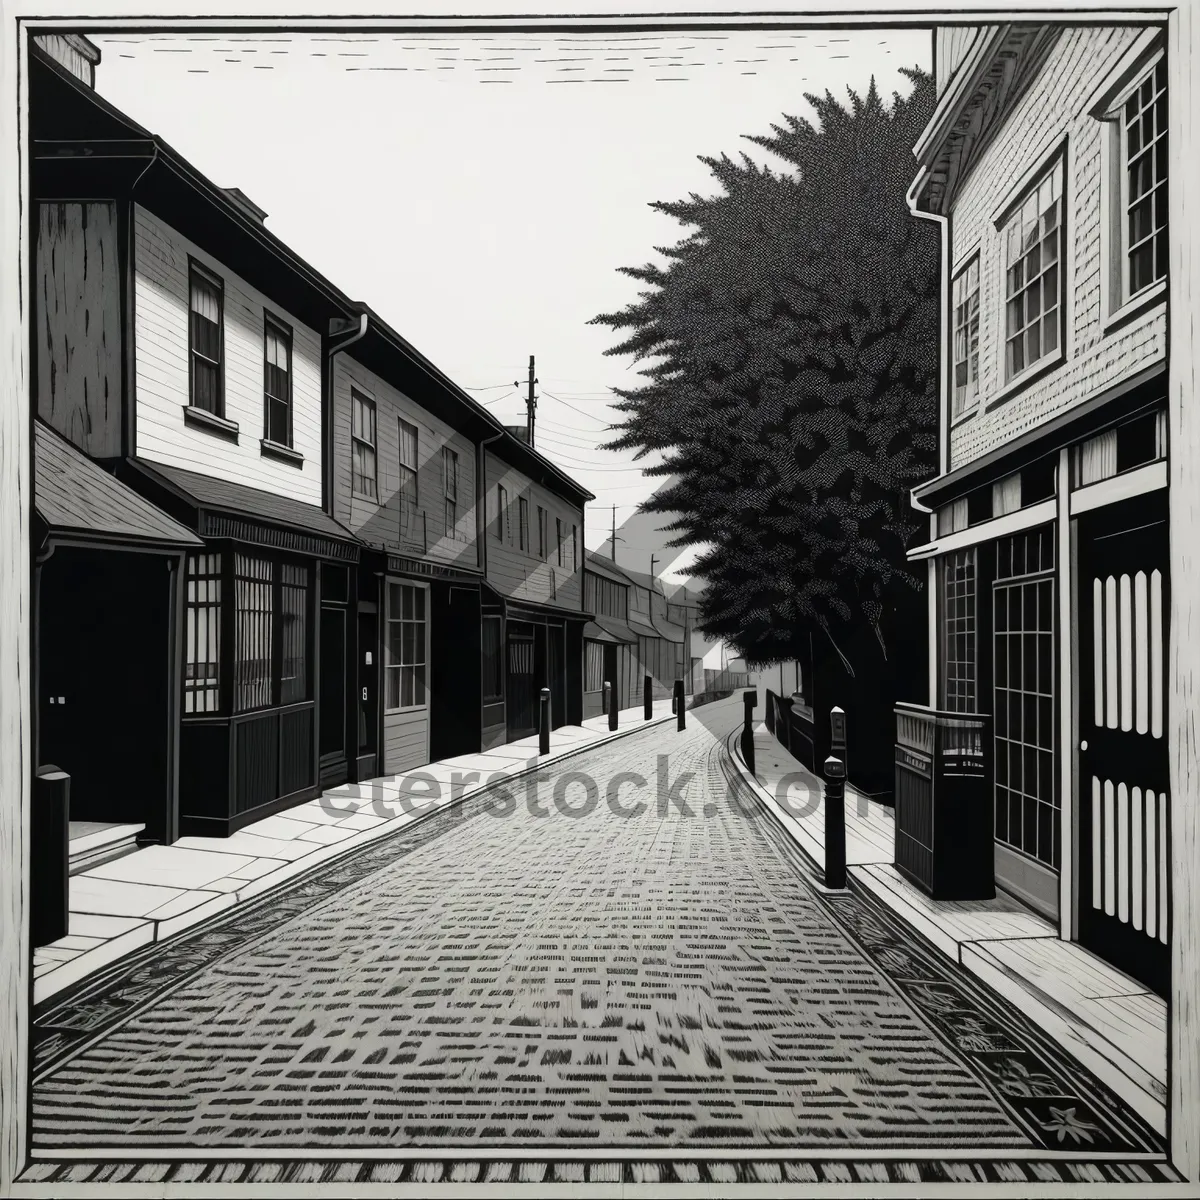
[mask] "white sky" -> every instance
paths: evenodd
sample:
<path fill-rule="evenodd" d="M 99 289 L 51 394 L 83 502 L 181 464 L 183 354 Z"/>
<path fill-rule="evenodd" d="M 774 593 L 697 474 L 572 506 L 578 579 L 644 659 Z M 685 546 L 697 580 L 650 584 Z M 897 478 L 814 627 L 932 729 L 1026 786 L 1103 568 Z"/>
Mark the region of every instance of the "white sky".
<path fill-rule="evenodd" d="M 765 160 L 741 135 L 766 132 L 782 113 L 809 115 L 805 92 L 864 90 L 873 74 L 883 94 L 909 89 L 898 68 L 931 65 L 931 34 L 920 30 L 809 31 L 455 35 L 441 34 L 95 37 L 104 54 L 96 76 L 99 92 L 176 148 L 219 185 L 239 187 L 268 213 L 268 227 L 352 297 L 366 301 L 427 356 L 506 421 L 523 420 L 523 402 L 512 386 L 536 354 L 539 392 L 537 447 L 596 494 L 585 540 L 593 548 L 605 538 L 615 503 L 619 525 L 655 487 L 629 455 L 597 450 L 614 415 L 605 402 L 610 388 L 637 380 L 628 360 L 604 356 L 614 333 L 587 320 L 634 300 L 637 286 L 616 268 L 643 264 L 684 232 L 675 222 L 648 209 L 649 202 L 715 191 L 697 155 L 746 152 Z"/>

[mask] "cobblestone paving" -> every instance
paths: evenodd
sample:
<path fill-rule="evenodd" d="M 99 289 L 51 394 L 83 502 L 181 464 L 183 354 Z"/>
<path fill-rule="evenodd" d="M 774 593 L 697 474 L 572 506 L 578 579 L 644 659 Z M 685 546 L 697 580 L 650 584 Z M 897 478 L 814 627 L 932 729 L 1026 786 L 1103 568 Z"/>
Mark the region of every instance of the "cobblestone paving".
<path fill-rule="evenodd" d="M 449 832 L 206 968 L 39 1082 L 34 1095 L 34 1146 L 221 1149 L 230 1147 L 583 1146 L 1031 1147 L 1029 1133 L 834 921 L 764 817 L 749 817 L 727 790 L 716 731 L 692 720 L 686 733 L 647 729 L 534 776 L 529 792 L 546 815 L 532 815 L 523 787 L 507 815 L 472 801 Z M 603 800 L 610 781 L 625 771 L 646 777 L 646 788 L 626 780 L 620 804 L 645 803 L 638 815 L 616 816 Z M 669 751 L 669 778 L 689 812 L 656 796 L 661 751 Z M 582 772 L 599 786 L 595 811 L 572 817 L 555 808 L 586 801 Z"/>

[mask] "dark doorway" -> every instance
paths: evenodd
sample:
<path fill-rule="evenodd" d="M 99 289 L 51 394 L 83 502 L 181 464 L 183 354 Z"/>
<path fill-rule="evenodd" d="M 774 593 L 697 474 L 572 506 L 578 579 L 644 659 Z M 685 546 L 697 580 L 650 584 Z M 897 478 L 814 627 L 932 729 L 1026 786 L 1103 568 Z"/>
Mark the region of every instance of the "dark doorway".
<path fill-rule="evenodd" d="M 621 698 L 617 664 L 618 656 L 618 646 L 614 643 L 604 644 L 603 659 L 603 674 L 604 682 L 611 684 L 611 701 L 619 710 L 621 706 Z"/>
<path fill-rule="evenodd" d="M 435 582 L 431 589 L 430 644 L 430 758 L 435 761 L 479 751 L 482 725 L 481 695 L 483 655 L 479 588 Z M 493 618 L 489 634 L 494 637 L 497 653 L 499 648 L 499 618 Z"/>
<path fill-rule="evenodd" d="M 1169 982 L 1170 823 L 1166 674 L 1169 601 L 1168 576 L 1168 527 L 1166 497 L 1161 492 L 1087 515 L 1079 521 L 1079 756 L 1078 787 L 1080 867 L 1078 902 L 1080 940 L 1086 947 L 1164 996 Z"/>
<path fill-rule="evenodd" d="M 378 685 L 379 677 L 378 652 L 378 614 L 374 605 L 367 607 L 360 603 L 358 618 L 358 640 L 359 678 L 357 758 L 355 777 L 359 782 L 377 776 L 378 740 Z"/>
<path fill-rule="evenodd" d="M 508 737 L 510 741 L 529 736 L 537 731 L 538 680 L 542 677 L 538 671 L 540 654 L 536 632 L 538 628 L 530 624 L 509 620 L 507 632 L 507 699 L 506 710 Z"/>
<path fill-rule="evenodd" d="M 346 780 L 348 775 L 345 729 L 346 719 L 346 675 L 347 611 L 345 607 L 322 603 L 320 618 L 320 741 L 321 786 L 336 786 Z"/>
<path fill-rule="evenodd" d="M 548 649 L 548 685 L 551 691 L 551 727 L 555 729 L 567 723 L 566 697 L 564 630 L 562 626 L 546 626 Z"/>
<path fill-rule="evenodd" d="M 38 638 L 39 765 L 54 764 L 70 775 L 70 816 L 71 820 L 145 824 L 144 841 L 171 841 L 176 836 L 177 814 L 171 770 L 172 673 L 170 659 L 171 577 L 165 556 L 58 548 L 40 570 Z"/>

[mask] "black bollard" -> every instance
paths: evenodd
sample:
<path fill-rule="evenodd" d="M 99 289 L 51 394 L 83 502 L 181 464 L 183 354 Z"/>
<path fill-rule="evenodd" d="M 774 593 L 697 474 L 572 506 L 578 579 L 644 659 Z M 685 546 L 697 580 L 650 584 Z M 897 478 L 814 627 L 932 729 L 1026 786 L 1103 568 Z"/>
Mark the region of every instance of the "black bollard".
<path fill-rule="evenodd" d="M 686 726 L 686 717 L 683 679 L 676 679 L 673 694 L 675 711 L 677 715 L 677 731 L 683 731 Z"/>
<path fill-rule="evenodd" d="M 618 728 L 618 701 L 615 687 L 612 683 L 605 681 L 605 703 L 608 716 L 608 729 L 615 732 Z"/>
<path fill-rule="evenodd" d="M 824 797 L 825 887 L 832 889 L 841 889 L 846 887 L 846 848 L 844 795 L 845 791 L 845 767 L 842 760 L 831 755 L 825 760 L 824 769 L 825 776 Z"/>
<path fill-rule="evenodd" d="M 652 719 L 653 713 L 652 676 L 647 673 L 644 677 L 644 716 L 646 720 Z"/>
<path fill-rule="evenodd" d="M 744 761 L 751 775 L 755 775 L 755 754 L 752 713 L 757 704 L 757 690 L 746 690 L 743 696 L 744 710 L 743 727 L 741 737 L 741 747 Z"/>
<path fill-rule="evenodd" d="M 848 776 L 847 736 L 847 724 L 845 712 L 840 706 L 834 706 L 830 712 L 830 755 L 841 760 L 844 770 Z"/>
<path fill-rule="evenodd" d="M 542 688 L 540 695 L 539 750 L 539 755 L 548 755 L 550 751 L 551 703 L 550 688 Z"/>
<path fill-rule="evenodd" d="M 69 929 L 69 814 L 70 776 L 54 765 L 46 765 L 37 770 L 34 785 L 31 843 L 31 939 L 34 946 L 44 946 L 67 936 Z"/>

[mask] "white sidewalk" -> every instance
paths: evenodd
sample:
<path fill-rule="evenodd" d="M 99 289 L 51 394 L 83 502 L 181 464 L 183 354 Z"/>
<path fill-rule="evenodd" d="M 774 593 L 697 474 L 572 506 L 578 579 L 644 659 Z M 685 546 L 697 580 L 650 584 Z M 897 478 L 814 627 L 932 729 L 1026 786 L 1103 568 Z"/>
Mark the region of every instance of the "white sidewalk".
<path fill-rule="evenodd" d="M 1001 892 L 993 901 L 935 902 L 897 872 L 894 866 L 894 820 L 892 808 L 861 797 L 847 786 L 845 805 L 848 879 L 873 896 L 937 948 L 960 963 L 1019 1008 L 1059 1044 L 1093 1072 L 1158 1132 L 1165 1135 L 1167 1022 L 1166 1001 L 1076 944 L 1060 939 L 1058 927 Z M 755 790 L 761 801 L 819 870 L 825 868 L 823 782 L 796 761 L 760 723 L 755 730 Z M 744 777 L 751 779 L 738 750 L 734 761 Z"/>
<path fill-rule="evenodd" d="M 70 877 L 69 936 L 34 951 L 34 1004 L 42 1001 L 148 943 L 165 940 L 214 915 L 250 899 L 350 849 L 392 833 L 503 778 L 514 778 L 584 750 L 675 718 L 669 698 L 653 702 L 653 718 L 647 722 L 641 705 L 618 713 L 618 731 L 610 733 L 607 716 L 590 717 L 580 726 L 565 726 L 550 733 L 550 754 L 540 757 L 536 736 L 477 753 L 425 765 L 403 774 L 330 789 L 321 796 L 250 824 L 227 838 L 183 837 L 170 846 L 151 846 Z M 390 817 L 386 805 L 394 812 L 404 790 L 407 810 Z"/>

